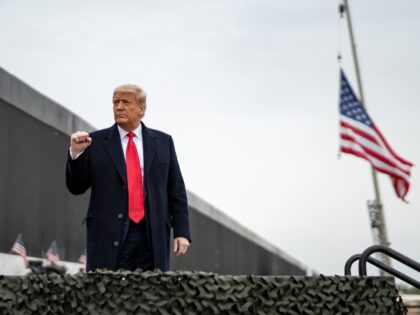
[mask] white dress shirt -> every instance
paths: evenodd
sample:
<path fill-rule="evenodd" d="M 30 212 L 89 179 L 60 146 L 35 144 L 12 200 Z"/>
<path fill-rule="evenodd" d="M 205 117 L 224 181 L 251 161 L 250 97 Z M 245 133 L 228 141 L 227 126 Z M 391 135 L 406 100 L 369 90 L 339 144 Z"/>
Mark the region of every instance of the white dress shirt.
<path fill-rule="evenodd" d="M 139 157 L 142 173 L 142 179 L 144 176 L 144 162 L 143 145 L 142 132 L 141 123 L 133 132 L 135 136 L 133 137 L 133 141 L 136 147 Z M 126 159 L 126 151 L 129 139 L 129 138 L 127 134 L 129 133 L 119 126 L 117 126 L 118 128 L 119 133 L 121 141 L 124 156 Z"/>

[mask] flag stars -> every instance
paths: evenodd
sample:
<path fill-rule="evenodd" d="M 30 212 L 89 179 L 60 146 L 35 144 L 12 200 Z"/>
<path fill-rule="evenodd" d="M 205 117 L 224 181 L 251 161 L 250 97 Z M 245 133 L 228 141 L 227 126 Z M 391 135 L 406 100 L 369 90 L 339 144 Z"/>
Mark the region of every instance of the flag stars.
<path fill-rule="evenodd" d="M 343 78 L 341 84 L 340 99 L 340 109 L 341 115 L 347 116 L 349 118 L 353 120 L 366 125 L 370 127 L 374 125 L 367 113 L 363 106 L 358 99 L 349 86 L 348 82 Z"/>

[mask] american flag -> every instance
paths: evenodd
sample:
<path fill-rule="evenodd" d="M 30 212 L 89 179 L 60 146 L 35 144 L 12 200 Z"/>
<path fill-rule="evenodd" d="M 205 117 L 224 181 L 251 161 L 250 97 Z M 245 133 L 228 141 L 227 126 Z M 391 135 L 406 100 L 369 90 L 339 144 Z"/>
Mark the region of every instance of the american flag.
<path fill-rule="evenodd" d="M 55 264 L 59 262 L 60 260 L 58 252 L 58 249 L 56 241 L 54 240 L 51 244 L 46 254 L 46 256 L 47 260 Z"/>
<path fill-rule="evenodd" d="M 19 233 L 10 251 L 12 253 L 22 256 L 22 259 L 23 257 L 25 267 L 28 268 L 29 266 L 29 264 L 27 258 L 27 252 L 23 242 L 23 238 L 21 233 Z"/>
<path fill-rule="evenodd" d="M 342 152 L 352 154 L 369 161 L 375 170 L 389 175 L 392 181 L 394 189 L 398 197 L 404 200 L 408 192 L 410 183 L 409 181 L 410 175 L 410 170 L 413 164 L 396 154 L 387 142 L 382 134 L 368 114 L 362 103 L 358 99 L 354 93 L 342 69 L 341 71 L 340 94 L 340 149 Z"/>

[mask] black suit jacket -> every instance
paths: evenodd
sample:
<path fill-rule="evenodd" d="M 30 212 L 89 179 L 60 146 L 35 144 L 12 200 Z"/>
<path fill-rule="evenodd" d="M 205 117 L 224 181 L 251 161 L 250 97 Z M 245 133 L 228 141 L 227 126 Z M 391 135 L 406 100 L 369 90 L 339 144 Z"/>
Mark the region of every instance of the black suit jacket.
<path fill-rule="evenodd" d="M 90 202 L 85 219 L 87 230 L 87 270 L 93 270 L 97 268 L 105 268 L 109 270 L 115 270 L 122 232 L 128 206 L 128 195 L 125 160 L 117 126 L 115 123 L 112 127 L 92 132 L 92 143 L 77 159 L 73 160 L 68 156 L 66 168 L 66 185 L 71 193 L 77 195 L 82 194 L 91 188 Z M 184 237 L 191 240 L 189 227 L 188 208 L 185 186 L 178 163 L 173 141 L 171 136 L 159 131 L 148 128 L 142 122 L 142 130 L 144 161 L 144 187 L 145 207 L 148 230 L 154 255 L 155 267 L 163 271 L 169 270 L 170 260 L 170 231 L 172 226 L 174 231 L 174 237 Z"/>

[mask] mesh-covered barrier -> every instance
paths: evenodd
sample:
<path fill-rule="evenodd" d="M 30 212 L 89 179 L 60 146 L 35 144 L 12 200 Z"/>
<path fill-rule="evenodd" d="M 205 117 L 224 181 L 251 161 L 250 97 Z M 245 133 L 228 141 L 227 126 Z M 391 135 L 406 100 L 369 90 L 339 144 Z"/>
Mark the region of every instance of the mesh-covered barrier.
<path fill-rule="evenodd" d="M 135 314 L 291 314 L 403 314 L 402 304 L 392 279 L 380 277 L 343 277 L 339 276 L 297 277 L 263 276 L 232 276 L 198 272 L 169 272 L 165 273 L 153 272 L 97 272 L 81 275 L 38 274 L 23 276 L 0 276 L 0 314 L 55 314 L 129 315 Z"/>

